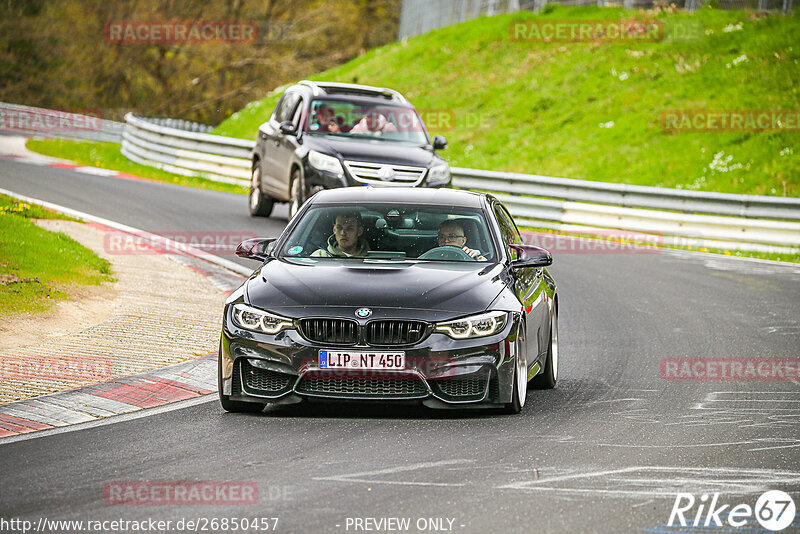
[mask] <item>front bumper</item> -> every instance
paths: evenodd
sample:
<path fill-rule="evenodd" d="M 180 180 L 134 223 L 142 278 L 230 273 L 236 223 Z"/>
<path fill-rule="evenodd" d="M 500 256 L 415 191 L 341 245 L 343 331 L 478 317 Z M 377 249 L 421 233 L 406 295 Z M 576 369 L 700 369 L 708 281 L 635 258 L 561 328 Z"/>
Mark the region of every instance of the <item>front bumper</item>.
<path fill-rule="evenodd" d="M 401 370 L 333 370 L 319 368 L 319 351 L 338 349 L 306 340 L 297 330 L 286 330 L 276 335 L 261 334 L 241 329 L 232 323 L 227 307 L 220 347 L 221 391 L 232 400 L 266 403 L 294 403 L 306 398 L 383 401 L 417 401 L 433 407 L 496 406 L 510 402 L 517 347 L 515 341 L 518 321 L 510 321 L 503 332 L 485 338 L 454 340 L 443 334 L 434 332 L 413 346 L 380 347 L 364 345 L 337 348 L 343 350 L 382 352 L 404 351 L 407 365 Z"/>
<path fill-rule="evenodd" d="M 345 187 L 354 187 L 365 186 L 366 184 L 353 178 L 345 168 L 343 174 L 338 175 L 325 171 L 318 170 L 310 165 L 307 160 L 303 162 L 304 179 L 307 194 L 320 189 L 329 189 Z M 439 182 L 430 182 L 428 178 L 428 170 L 425 175 L 420 184 L 414 187 L 424 187 L 439 188 L 448 186 L 450 183 L 450 179 Z M 381 186 L 380 182 L 374 185 Z"/>

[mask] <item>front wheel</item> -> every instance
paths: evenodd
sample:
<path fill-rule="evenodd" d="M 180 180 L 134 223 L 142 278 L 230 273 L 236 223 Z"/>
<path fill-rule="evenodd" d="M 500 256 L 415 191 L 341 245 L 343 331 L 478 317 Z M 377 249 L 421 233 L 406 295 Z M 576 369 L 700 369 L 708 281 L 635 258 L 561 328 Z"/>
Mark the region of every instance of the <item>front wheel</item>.
<path fill-rule="evenodd" d="M 503 407 L 503 412 L 507 414 L 519 414 L 524 406 L 526 400 L 528 383 L 527 378 L 527 364 L 526 349 L 523 326 L 520 326 L 518 338 L 518 347 L 515 364 L 513 384 L 512 401 Z"/>
<path fill-rule="evenodd" d="M 251 216 L 267 217 L 271 214 L 274 204 L 274 200 L 262 192 L 261 187 L 261 172 L 260 165 L 258 162 L 252 170 L 249 197 L 249 211 Z"/>
<path fill-rule="evenodd" d="M 558 317 L 557 308 L 554 308 L 551 320 L 551 327 L 548 351 L 543 372 L 537 376 L 531 381 L 531 385 L 537 389 L 552 389 L 556 387 L 558 376 L 559 353 L 558 334 Z"/>
<path fill-rule="evenodd" d="M 290 185 L 289 217 L 290 220 L 297 212 L 302 205 L 304 201 L 302 182 L 299 169 L 295 169 L 292 174 Z"/>

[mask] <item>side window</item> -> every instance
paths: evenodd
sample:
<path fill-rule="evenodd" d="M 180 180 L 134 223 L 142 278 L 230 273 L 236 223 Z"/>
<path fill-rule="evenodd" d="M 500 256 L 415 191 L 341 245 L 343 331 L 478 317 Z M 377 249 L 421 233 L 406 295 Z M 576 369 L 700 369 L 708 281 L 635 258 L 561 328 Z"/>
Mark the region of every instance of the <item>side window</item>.
<path fill-rule="evenodd" d="M 303 110 L 303 102 L 302 98 L 299 98 L 299 102 L 294 111 L 294 113 L 291 119 L 296 129 L 299 131 L 300 122 Z"/>
<path fill-rule="evenodd" d="M 280 123 L 291 120 L 292 116 L 291 116 L 296 104 L 300 97 L 297 93 L 285 93 L 277 105 L 275 112 L 275 120 Z"/>
<path fill-rule="evenodd" d="M 517 259 L 517 252 L 509 247 L 507 245 L 511 243 L 518 244 L 522 243 L 520 235 L 513 221 L 513 219 L 503 207 L 497 204 L 494 207 L 495 213 L 503 241 L 506 248 L 506 252 L 511 260 Z"/>

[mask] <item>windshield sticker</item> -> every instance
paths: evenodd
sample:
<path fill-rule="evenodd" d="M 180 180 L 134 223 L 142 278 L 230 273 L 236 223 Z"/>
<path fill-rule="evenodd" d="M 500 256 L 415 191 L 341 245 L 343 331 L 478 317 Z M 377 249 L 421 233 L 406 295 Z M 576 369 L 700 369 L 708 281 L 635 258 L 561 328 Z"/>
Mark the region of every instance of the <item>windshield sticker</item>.
<path fill-rule="evenodd" d="M 303 247 L 301 246 L 295 246 L 288 249 L 287 254 L 290 255 L 295 255 L 299 254 L 303 251 Z"/>

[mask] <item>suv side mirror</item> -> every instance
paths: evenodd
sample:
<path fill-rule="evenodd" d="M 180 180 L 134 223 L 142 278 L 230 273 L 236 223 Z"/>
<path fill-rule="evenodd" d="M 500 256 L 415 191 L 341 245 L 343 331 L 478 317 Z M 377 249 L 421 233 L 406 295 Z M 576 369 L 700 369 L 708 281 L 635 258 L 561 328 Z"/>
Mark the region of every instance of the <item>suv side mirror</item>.
<path fill-rule="evenodd" d="M 440 135 L 435 135 L 433 138 L 433 148 L 436 149 L 443 149 L 447 147 L 447 142 L 446 138 Z"/>
<path fill-rule="evenodd" d="M 235 254 L 240 257 L 260 261 L 264 261 L 271 256 L 270 246 L 278 238 L 254 238 L 243 241 L 236 248 Z"/>
<path fill-rule="evenodd" d="M 285 121 L 280 124 L 279 128 L 282 133 L 288 135 L 296 135 L 296 129 L 292 121 Z"/>
<path fill-rule="evenodd" d="M 514 269 L 536 267 L 543 267 L 551 265 L 553 261 L 551 253 L 543 248 L 531 245 L 509 244 L 509 247 L 517 251 L 518 257 L 511 262 L 511 268 Z"/>

